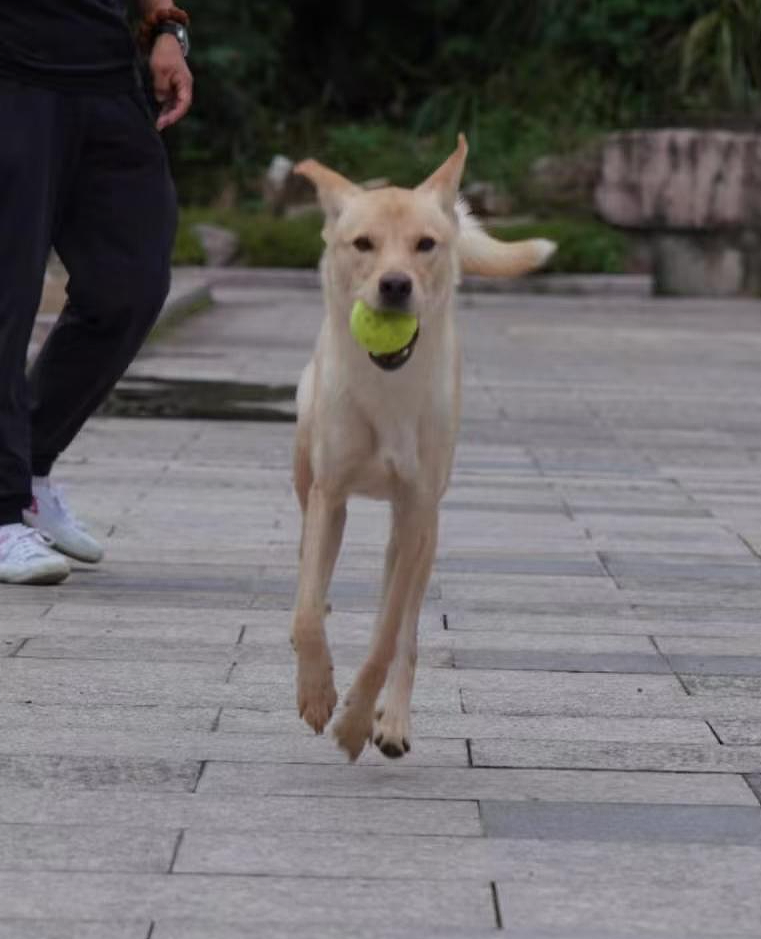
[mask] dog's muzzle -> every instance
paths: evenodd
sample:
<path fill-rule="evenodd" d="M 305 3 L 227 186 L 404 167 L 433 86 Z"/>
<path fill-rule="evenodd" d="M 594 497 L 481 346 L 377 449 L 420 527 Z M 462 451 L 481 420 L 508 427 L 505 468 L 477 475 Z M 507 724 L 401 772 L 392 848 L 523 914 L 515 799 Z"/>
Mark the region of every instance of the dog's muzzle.
<path fill-rule="evenodd" d="M 393 353 L 377 355 L 368 352 L 371 361 L 380 368 L 386 371 L 394 371 L 402 367 L 411 357 L 417 342 L 419 335 L 419 329 L 418 327 L 409 343 L 401 349 Z"/>

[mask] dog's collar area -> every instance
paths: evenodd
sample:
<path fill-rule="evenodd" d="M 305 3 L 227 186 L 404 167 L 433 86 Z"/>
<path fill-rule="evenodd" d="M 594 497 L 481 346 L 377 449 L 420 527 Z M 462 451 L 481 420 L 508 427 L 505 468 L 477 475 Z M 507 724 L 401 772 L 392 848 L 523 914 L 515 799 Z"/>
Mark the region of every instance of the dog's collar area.
<path fill-rule="evenodd" d="M 393 371 L 399 369 L 408 361 L 411 356 L 419 336 L 419 327 L 410 341 L 404 348 L 393 353 L 377 355 L 369 353 L 369 356 L 373 363 L 385 371 Z"/>

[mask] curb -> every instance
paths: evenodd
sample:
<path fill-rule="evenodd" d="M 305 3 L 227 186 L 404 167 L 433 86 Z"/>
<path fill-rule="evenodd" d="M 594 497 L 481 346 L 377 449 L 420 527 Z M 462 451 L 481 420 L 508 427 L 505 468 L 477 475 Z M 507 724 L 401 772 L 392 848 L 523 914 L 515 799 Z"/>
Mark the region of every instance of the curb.
<path fill-rule="evenodd" d="M 169 294 L 151 333 L 152 339 L 176 326 L 186 317 L 209 307 L 212 303 L 212 280 L 203 269 L 173 269 Z"/>

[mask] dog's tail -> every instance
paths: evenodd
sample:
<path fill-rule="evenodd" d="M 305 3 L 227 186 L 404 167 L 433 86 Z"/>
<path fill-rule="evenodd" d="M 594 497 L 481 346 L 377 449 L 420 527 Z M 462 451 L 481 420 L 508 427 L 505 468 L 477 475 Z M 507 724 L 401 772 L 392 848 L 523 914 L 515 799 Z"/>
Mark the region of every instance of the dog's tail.
<path fill-rule="evenodd" d="M 470 210 L 464 199 L 460 198 L 457 203 L 456 208 L 460 229 L 458 246 L 461 264 L 463 273 L 487 276 L 519 276 L 541 267 L 551 256 L 556 249 L 556 243 L 545 239 L 535 239 L 513 242 L 503 242 L 491 237 L 481 226 Z"/>

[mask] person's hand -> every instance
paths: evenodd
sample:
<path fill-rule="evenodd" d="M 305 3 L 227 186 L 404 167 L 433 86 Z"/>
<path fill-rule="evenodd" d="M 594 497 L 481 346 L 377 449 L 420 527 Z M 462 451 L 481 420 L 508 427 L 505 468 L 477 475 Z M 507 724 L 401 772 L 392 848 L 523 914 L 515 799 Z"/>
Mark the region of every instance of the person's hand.
<path fill-rule="evenodd" d="M 150 68 L 153 80 L 154 94 L 161 108 L 157 123 L 157 129 L 161 131 L 179 121 L 187 114 L 192 102 L 193 77 L 186 63 L 179 42 L 172 34 L 160 34 L 156 40 L 150 58 Z"/>

